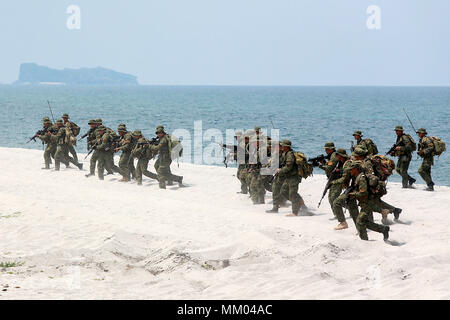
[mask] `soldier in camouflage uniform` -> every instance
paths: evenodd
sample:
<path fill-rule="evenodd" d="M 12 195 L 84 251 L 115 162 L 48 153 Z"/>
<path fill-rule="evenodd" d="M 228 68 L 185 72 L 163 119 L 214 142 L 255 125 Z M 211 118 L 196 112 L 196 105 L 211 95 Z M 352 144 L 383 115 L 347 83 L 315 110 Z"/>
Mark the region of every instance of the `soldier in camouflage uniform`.
<path fill-rule="evenodd" d="M 348 228 L 348 224 L 347 223 L 343 212 L 342 207 L 337 205 L 336 200 L 341 196 L 342 190 L 345 188 L 344 183 L 345 179 L 341 179 L 343 176 L 344 169 L 344 165 L 347 161 L 349 157 L 348 156 L 345 149 L 340 148 L 335 152 L 336 158 L 336 163 L 333 167 L 333 171 L 329 171 L 329 166 L 328 168 L 329 174 L 326 170 L 328 178 L 334 170 L 337 174 L 335 179 L 331 183 L 329 191 L 329 196 L 328 198 L 334 215 L 337 219 L 339 223 L 334 229 L 337 230 L 342 230 Z"/>
<path fill-rule="evenodd" d="M 394 149 L 396 150 L 389 155 L 393 156 L 397 156 L 398 158 L 396 170 L 402 177 L 402 184 L 403 188 L 411 188 L 413 184 L 417 181 L 408 174 L 408 170 L 412 157 L 412 152 L 416 150 L 414 150 L 414 145 L 409 136 L 405 134 L 402 126 L 396 126 L 395 131 L 397 136 L 396 145 L 399 145 Z"/>
<path fill-rule="evenodd" d="M 55 156 L 56 151 L 57 147 L 56 143 L 52 142 L 51 136 L 52 132 L 56 132 L 56 128 L 52 123 L 48 117 L 44 117 L 43 120 L 43 130 L 45 133 L 41 135 L 38 135 L 38 137 L 42 142 L 46 146 L 44 152 L 44 157 L 45 167 L 41 169 L 50 169 L 50 165 L 52 162 L 51 158 Z M 64 164 L 68 165 L 68 162 Z"/>
<path fill-rule="evenodd" d="M 101 125 L 98 123 L 101 123 L 101 119 L 93 120 L 92 118 L 88 123 L 90 127 L 87 138 L 87 147 L 88 151 L 92 148 L 96 148 L 96 144 L 98 141 L 98 132 L 97 128 Z M 96 175 L 95 174 L 95 169 L 98 158 L 98 152 L 99 151 L 95 150 L 91 153 L 90 164 L 90 172 L 84 176 L 88 177 Z"/>
<path fill-rule="evenodd" d="M 263 180 L 261 175 L 261 171 L 262 165 L 260 155 L 260 148 L 267 148 L 265 144 L 264 145 L 257 135 L 255 135 L 250 138 L 249 148 L 249 152 L 252 152 L 249 156 L 249 161 L 248 176 L 250 179 L 250 196 L 254 204 L 265 204 L 265 189 L 263 184 Z"/>
<path fill-rule="evenodd" d="M 155 167 L 157 171 L 157 175 L 159 183 L 159 188 L 166 189 L 166 181 L 173 181 L 178 182 L 180 187 L 185 187 L 182 183 L 183 177 L 181 176 L 174 175 L 171 173 L 170 166 L 172 162 L 171 155 L 169 136 L 165 132 L 163 126 L 158 126 L 155 132 L 159 139 L 159 144 L 150 146 L 152 150 L 158 154 L 158 159 L 156 160 Z"/>
<path fill-rule="evenodd" d="M 105 130 L 109 135 L 111 140 L 111 144 L 106 154 L 106 158 L 105 169 L 107 170 L 108 174 L 112 174 L 115 172 L 120 174 L 120 172 L 121 172 L 119 167 L 115 165 L 114 160 L 114 150 L 118 139 L 116 132 L 110 128 L 105 126 Z M 97 122 L 99 126 L 103 125 L 102 123 L 102 119 L 97 119 Z"/>
<path fill-rule="evenodd" d="M 81 170 L 82 170 L 83 164 L 77 162 L 76 160 L 69 156 L 69 143 L 66 142 L 67 134 L 66 129 L 70 130 L 70 128 L 64 126 L 62 119 L 58 119 L 56 123 L 58 130 L 57 134 L 50 137 L 56 142 L 57 146 L 55 157 L 55 171 L 60 171 L 60 163 L 62 162 L 64 163 L 71 162 Z"/>
<path fill-rule="evenodd" d="M 427 132 L 425 128 L 420 128 L 417 132 L 420 139 L 418 146 L 418 155 L 424 160 L 418 170 L 419 173 L 423 179 L 427 184 L 426 191 L 434 191 L 434 183 L 431 176 L 431 166 L 434 165 L 434 161 L 433 154 L 434 156 L 435 147 L 433 141 L 427 136 Z"/>
<path fill-rule="evenodd" d="M 247 194 L 249 190 L 249 185 L 247 181 L 247 175 L 249 156 L 249 145 L 248 147 L 250 136 L 248 130 L 242 135 L 243 139 L 242 137 L 239 142 L 238 140 L 237 153 L 238 170 L 237 177 L 241 183 L 241 194 Z"/>
<path fill-rule="evenodd" d="M 78 125 L 71 121 L 69 121 L 69 115 L 66 113 L 65 112 L 62 116 L 63 121 L 65 126 L 69 126 L 71 130 L 74 137 L 77 137 L 80 132 L 80 128 Z M 76 139 L 73 145 L 72 144 L 68 145 L 68 149 L 73 158 L 76 162 L 78 162 L 78 158 L 74 146 L 76 146 Z"/>
<path fill-rule="evenodd" d="M 298 168 L 295 157 L 294 152 L 291 148 L 291 141 L 285 140 L 281 143 L 283 150 L 280 161 L 280 167 L 277 171 L 272 187 L 273 207 L 271 210 L 267 210 L 268 213 L 277 212 L 283 198 L 283 196 L 291 201 L 292 205 L 292 213 L 287 216 L 293 216 L 298 215 L 300 208 L 304 206 L 304 202 L 298 192 L 298 189 L 301 179 L 298 173 Z M 283 185 L 286 185 L 283 191 Z"/>
<path fill-rule="evenodd" d="M 148 164 L 150 160 L 154 157 L 154 153 L 151 148 L 150 142 L 142 136 L 141 130 L 135 130 L 132 135 L 134 140 L 137 141 L 133 150 L 131 154 L 134 157 L 138 159 L 136 167 L 136 180 L 138 185 L 142 185 L 142 176 L 144 175 L 152 179 L 158 180 L 158 176 L 154 173 L 148 171 Z"/>
<path fill-rule="evenodd" d="M 115 148 L 115 152 L 122 151 L 119 162 L 119 167 L 121 171 L 122 179 L 118 182 L 129 182 L 132 174 L 135 176 L 134 159 L 131 153 L 135 146 L 137 141 L 132 136 L 131 132 L 128 132 L 125 125 L 123 124 L 118 126 L 118 133 L 121 138 L 119 144 L 119 146 Z"/>
<path fill-rule="evenodd" d="M 331 174 L 336 167 L 338 163 L 337 154 L 335 148 L 334 142 L 328 142 L 324 144 L 324 149 L 327 155 L 323 161 L 319 164 L 319 168 L 325 171 L 327 178 L 330 178 Z M 331 185 L 328 195 L 328 198 L 331 208 L 333 208 L 333 203 L 336 198 L 341 194 L 342 189 L 340 185 Z"/>
<path fill-rule="evenodd" d="M 389 236 L 389 227 L 374 223 L 369 217 L 370 214 L 373 210 L 371 201 L 371 194 L 369 188 L 368 179 L 362 167 L 362 163 L 359 161 L 353 161 L 349 167 L 350 174 L 354 180 L 354 190 L 348 195 L 352 199 L 358 199 L 361 210 L 356 220 L 356 224 L 360 238 L 363 240 L 368 240 L 367 229 L 377 232 L 383 233 L 385 242 Z"/>
<path fill-rule="evenodd" d="M 104 180 L 104 171 L 106 167 L 111 170 L 109 161 L 111 150 L 113 146 L 113 139 L 111 135 L 108 131 L 107 128 L 101 125 L 97 129 L 96 133 L 97 133 L 96 149 L 94 150 L 97 152 L 98 170 L 98 176 L 100 180 Z"/>

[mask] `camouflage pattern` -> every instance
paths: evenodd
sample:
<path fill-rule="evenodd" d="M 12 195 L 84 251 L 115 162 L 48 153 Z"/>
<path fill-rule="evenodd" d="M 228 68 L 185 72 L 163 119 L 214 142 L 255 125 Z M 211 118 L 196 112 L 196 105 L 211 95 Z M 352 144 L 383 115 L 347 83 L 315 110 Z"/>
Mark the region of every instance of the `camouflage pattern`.
<path fill-rule="evenodd" d="M 142 184 L 143 175 L 144 175 L 152 179 L 158 180 L 158 176 L 155 173 L 148 171 L 148 164 L 150 160 L 154 157 L 154 153 L 150 147 L 148 143 L 149 141 L 142 136 L 137 142 L 131 154 L 134 157 L 138 159 L 136 166 L 135 174 L 138 185 Z M 133 132 L 133 136 L 141 136 L 140 130 L 139 132 Z"/>
<path fill-rule="evenodd" d="M 58 171 L 60 170 L 60 164 L 61 162 L 68 165 L 68 162 L 72 163 L 79 168 L 81 165 L 80 163 L 69 155 L 69 145 L 65 142 L 66 134 L 66 129 L 63 125 L 62 127 L 58 127 L 58 131 L 56 135 L 52 136 L 53 141 L 57 146 L 55 154 L 55 170 Z M 57 123 L 61 124 L 63 120 L 58 119 Z"/>
<path fill-rule="evenodd" d="M 402 184 L 404 188 L 408 188 L 408 183 L 410 179 L 413 179 L 408 173 L 409 166 L 412 158 L 412 153 L 414 149 L 412 142 L 406 134 L 404 134 L 399 137 L 397 137 L 396 144 L 400 143 L 399 150 L 395 150 L 394 156 L 399 157 L 396 166 L 396 170 L 402 178 Z M 400 126 L 397 127 L 400 128 Z"/>
<path fill-rule="evenodd" d="M 422 163 L 418 170 L 419 174 L 428 185 L 432 184 L 431 169 L 432 165 L 434 165 L 434 160 L 433 156 L 434 148 L 434 144 L 431 138 L 427 136 L 425 136 L 419 140 L 418 147 L 419 156 L 423 159 Z M 427 132 L 423 129 L 425 133 Z"/>
<path fill-rule="evenodd" d="M 159 188 L 166 188 L 166 181 L 175 181 L 181 183 L 182 181 L 182 176 L 177 176 L 172 174 L 170 168 L 172 161 L 169 149 L 169 139 L 167 135 L 165 135 L 160 138 L 158 145 L 152 145 L 151 150 L 158 153 L 158 160 L 157 158 L 158 165 L 154 164 L 157 171 L 157 175 L 159 183 Z"/>
<path fill-rule="evenodd" d="M 122 151 L 120 158 L 119 163 L 120 172 L 124 179 L 130 181 L 131 176 L 135 176 L 134 158 L 131 153 L 134 148 L 136 144 L 136 140 L 133 137 L 131 133 L 124 130 L 125 134 L 121 138 L 118 149 L 120 151 Z"/>
<path fill-rule="evenodd" d="M 382 233 L 384 232 L 386 227 L 382 225 L 373 222 L 373 203 L 369 194 L 369 186 L 367 182 L 367 178 L 364 173 L 360 173 L 355 180 L 355 190 L 352 196 L 358 199 L 361 210 L 356 220 L 356 225 L 359 235 L 362 240 L 368 240 L 367 229 L 377 232 Z"/>
<path fill-rule="evenodd" d="M 96 148 L 98 165 L 98 176 L 100 180 L 104 180 L 104 171 L 106 168 L 108 172 L 114 171 L 118 172 L 120 171 L 118 167 L 114 166 L 116 168 L 113 168 L 114 163 L 111 165 L 110 157 L 111 153 L 112 137 L 109 132 L 105 131 L 102 135 L 99 131 L 98 133 L 99 137 L 98 140 L 98 144 Z"/>

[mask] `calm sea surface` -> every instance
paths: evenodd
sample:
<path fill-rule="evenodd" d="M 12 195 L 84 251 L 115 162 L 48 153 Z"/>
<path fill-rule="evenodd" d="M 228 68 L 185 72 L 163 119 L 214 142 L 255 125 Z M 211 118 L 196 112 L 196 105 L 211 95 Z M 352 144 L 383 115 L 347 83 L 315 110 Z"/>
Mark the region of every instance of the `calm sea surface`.
<path fill-rule="evenodd" d="M 394 129 L 395 125 L 403 125 L 408 134 L 413 131 L 403 111 L 403 106 L 407 110 L 416 129 L 424 126 L 430 134 L 438 136 L 450 143 L 450 87 L 235 87 L 180 87 L 158 86 L 118 87 L 15 86 L 2 85 L 0 89 L 0 146 L 42 149 L 41 143 L 25 143 L 41 126 L 42 116 L 51 116 L 46 101 L 50 101 L 55 117 L 59 118 L 64 112 L 69 113 L 72 120 L 82 127 L 82 133 L 88 131 L 88 119 L 101 117 L 105 125 L 115 129 L 120 122 L 126 123 L 129 129 L 141 129 L 146 137 L 154 137 L 154 128 L 159 124 L 163 124 L 169 133 L 176 129 L 186 129 L 194 134 L 194 121 L 202 121 L 203 130 L 217 128 L 225 134 L 225 129 L 249 129 L 257 125 L 267 129 L 272 129 L 271 119 L 276 128 L 280 129 L 281 137 L 291 139 L 295 148 L 310 157 L 322 154 L 325 141 L 334 141 L 337 147 L 349 149 L 353 131 L 362 130 L 365 136 L 372 138 L 383 155 L 396 140 Z M 450 149 L 436 161 L 431 173 L 437 184 L 450 186 Z M 409 171 L 420 183 L 424 183 L 417 172 L 420 162 L 415 154 Z M 78 151 L 86 152 L 86 144 L 82 142 L 77 145 Z M 399 181 L 399 175 L 394 175 L 390 180 Z M 211 141 L 204 141 L 205 146 Z"/>

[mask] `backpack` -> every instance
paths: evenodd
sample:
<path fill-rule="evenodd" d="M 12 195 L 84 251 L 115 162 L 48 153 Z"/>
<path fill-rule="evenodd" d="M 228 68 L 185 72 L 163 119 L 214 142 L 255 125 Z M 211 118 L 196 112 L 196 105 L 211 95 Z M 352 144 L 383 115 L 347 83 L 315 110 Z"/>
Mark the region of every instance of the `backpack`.
<path fill-rule="evenodd" d="M 65 132 L 64 143 L 68 144 L 69 146 L 76 145 L 76 140 L 77 142 L 76 136 L 75 138 L 69 126 L 66 126 L 65 128 Z"/>
<path fill-rule="evenodd" d="M 379 178 L 382 181 L 386 181 L 388 177 L 392 174 L 395 168 L 395 162 L 391 159 L 383 155 L 376 155 L 369 158 L 373 166 L 375 173 Z"/>
<path fill-rule="evenodd" d="M 171 159 L 176 159 L 182 156 L 183 151 L 183 147 L 178 137 L 174 136 L 175 135 L 168 134 L 168 138 L 169 142 L 168 144 L 169 150 L 171 157 Z"/>
<path fill-rule="evenodd" d="M 404 134 L 410 139 L 412 146 L 412 150 L 410 150 L 411 152 L 417 150 L 417 145 L 416 143 L 410 134 Z"/>
<path fill-rule="evenodd" d="M 380 178 L 375 175 L 371 174 L 366 174 L 366 177 L 369 189 L 369 193 L 378 197 L 382 197 L 383 195 L 387 194 L 386 183 L 380 179 Z"/>
<path fill-rule="evenodd" d="M 439 156 L 444 152 L 446 151 L 446 146 L 445 142 L 440 139 L 441 138 L 435 137 L 434 136 L 429 138 L 433 141 L 434 147 L 433 155 Z"/>
<path fill-rule="evenodd" d="M 364 141 L 367 147 L 368 153 L 370 155 L 374 155 L 378 154 L 378 150 L 377 145 L 369 138 L 365 138 Z"/>
<path fill-rule="evenodd" d="M 313 167 L 312 165 L 308 163 L 307 158 L 303 153 L 299 152 L 294 152 L 294 157 L 295 155 L 296 162 L 298 169 L 298 173 L 300 177 L 305 178 L 305 179 L 313 174 Z"/>

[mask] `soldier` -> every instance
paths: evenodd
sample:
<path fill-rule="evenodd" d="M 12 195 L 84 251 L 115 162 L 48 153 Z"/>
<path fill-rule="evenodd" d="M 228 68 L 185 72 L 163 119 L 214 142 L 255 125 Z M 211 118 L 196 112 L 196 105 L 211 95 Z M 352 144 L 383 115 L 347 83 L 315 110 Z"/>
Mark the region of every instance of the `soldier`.
<path fill-rule="evenodd" d="M 88 177 L 96 175 L 95 174 L 95 169 L 98 158 L 99 153 L 96 149 L 96 145 L 99 140 L 99 138 L 98 127 L 101 125 L 102 121 L 101 119 L 93 120 L 91 119 L 88 123 L 90 127 L 90 128 L 87 139 L 87 144 L 88 152 L 91 148 L 95 148 L 92 154 L 91 153 L 90 164 L 90 172 L 84 176 Z M 112 174 L 112 170 L 110 173 Z"/>
<path fill-rule="evenodd" d="M 344 180 L 340 180 L 343 175 L 344 169 L 344 165 L 350 157 L 347 154 L 345 149 L 340 148 L 336 152 L 336 158 L 337 162 L 335 165 L 333 170 L 336 172 L 336 178 L 331 183 L 329 194 L 329 202 L 331 206 L 334 215 L 337 219 L 339 223 L 334 229 L 337 230 L 342 230 L 348 228 L 348 224 L 347 223 L 341 206 L 337 206 L 335 201 L 338 199 L 341 194 L 343 189 L 345 188 L 344 184 Z M 340 182 L 333 183 L 338 180 Z"/>
<path fill-rule="evenodd" d="M 70 128 L 64 126 L 62 119 L 57 119 L 56 124 L 58 131 L 56 135 L 51 138 L 55 141 L 57 145 L 55 156 L 55 171 L 60 171 L 60 163 L 62 162 L 64 163 L 71 162 L 81 170 L 82 170 L 83 164 L 79 163 L 76 160 L 69 156 L 69 152 L 68 147 L 70 143 L 69 139 L 70 137 L 68 134 L 67 130 L 70 130 Z"/>
<path fill-rule="evenodd" d="M 293 216 L 298 215 L 300 208 L 304 206 L 304 202 L 298 192 L 299 183 L 301 179 L 298 173 L 298 168 L 295 157 L 294 152 L 291 148 L 291 141 L 287 140 L 283 140 L 282 144 L 281 144 L 283 151 L 280 162 L 280 168 L 277 170 L 275 178 L 273 182 L 272 194 L 273 198 L 273 207 L 271 210 L 267 210 L 268 213 L 277 212 L 283 198 L 283 196 L 291 201 L 292 205 L 292 213 L 286 216 Z M 285 184 L 285 189 L 283 190 L 283 184 Z"/>
<path fill-rule="evenodd" d="M 105 126 L 105 130 L 109 135 L 111 139 L 111 144 L 106 155 L 106 162 L 105 167 L 108 172 L 108 174 L 112 174 L 116 172 L 120 174 L 120 168 L 114 164 L 114 149 L 118 139 L 116 132 L 110 128 Z M 97 122 L 99 126 L 103 125 L 102 123 L 102 119 L 97 119 Z"/>
<path fill-rule="evenodd" d="M 45 133 L 37 136 L 42 142 L 42 143 L 46 145 L 44 152 L 44 157 L 45 167 L 41 169 L 46 169 L 46 170 L 50 169 L 50 164 L 52 163 L 51 158 L 55 156 L 56 150 L 57 148 L 56 143 L 52 142 L 51 136 L 52 132 L 55 132 L 56 130 L 52 123 L 48 117 L 44 117 L 43 120 L 43 130 Z"/>
<path fill-rule="evenodd" d="M 427 184 L 427 188 L 424 190 L 430 191 L 434 191 L 434 183 L 431 176 L 431 167 L 434 163 L 433 152 L 435 151 L 435 147 L 433 141 L 427 136 L 427 132 L 425 128 L 420 128 L 417 132 L 420 139 L 418 146 L 418 155 L 424 160 L 418 170 L 419 173 L 423 179 Z"/>
<path fill-rule="evenodd" d="M 351 199 L 358 199 L 361 210 L 356 220 L 356 224 L 361 240 L 368 240 L 367 229 L 377 232 L 382 233 L 385 241 L 389 238 L 389 227 L 374 223 L 369 217 L 370 213 L 372 213 L 371 201 L 371 195 L 369 192 L 369 184 L 367 175 L 363 171 L 362 165 L 360 161 L 353 161 L 349 167 L 350 175 L 354 178 L 353 191 L 348 194 Z"/>
<path fill-rule="evenodd" d="M 62 116 L 63 121 L 65 126 L 69 126 L 69 127 L 71 130 L 74 137 L 77 137 L 80 132 L 80 128 L 78 125 L 71 121 L 69 121 L 69 115 L 66 113 L 65 112 Z M 76 146 L 76 139 L 73 144 L 69 144 L 68 147 L 68 149 L 70 153 L 76 162 L 78 162 L 78 158 L 74 146 Z"/>
<path fill-rule="evenodd" d="M 115 152 L 122 151 L 119 162 L 119 167 L 121 171 L 122 179 L 118 182 L 129 182 L 131 174 L 135 177 L 134 159 L 131 153 L 135 146 L 137 141 L 133 137 L 131 133 L 127 131 L 125 124 L 120 124 L 118 127 L 118 133 L 121 138 L 119 144 L 119 146 L 115 148 Z"/>
<path fill-rule="evenodd" d="M 371 139 L 362 139 L 363 135 L 361 131 L 359 130 L 358 130 L 353 133 L 353 135 L 357 143 L 355 147 L 353 147 L 353 142 L 352 145 L 352 153 L 354 150 L 354 148 L 358 147 L 364 149 L 368 151 L 368 156 L 372 156 L 373 155 L 378 154 L 378 150 L 376 145 L 375 145 Z"/>
<path fill-rule="evenodd" d="M 146 176 L 153 179 L 158 180 L 158 176 L 155 173 L 148 171 L 148 164 L 150 160 L 154 157 L 154 153 L 151 148 L 149 141 L 143 137 L 140 130 L 135 130 L 132 135 L 133 138 L 136 142 L 131 154 L 134 157 L 138 159 L 136 167 L 136 173 L 135 171 L 136 180 L 138 185 L 142 185 L 142 175 Z"/>
<path fill-rule="evenodd" d="M 111 152 L 110 150 L 113 146 L 113 139 L 111 135 L 107 130 L 108 129 L 101 124 L 97 129 L 97 139 L 95 152 L 97 152 L 98 170 L 98 176 L 100 180 L 104 180 L 104 172 L 105 168 L 110 169 L 109 157 Z"/>
<path fill-rule="evenodd" d="M 165 132 L 163 126 L 158 126 L 155 132 L 159 139 L 159 144 L 150 146 L 153 151 L 158 153 L 158 158 L 155 164 L 155 167 L 157 171 L 157 175 L 159 183 L 159 187 L 165 190 L 166 186 L 166 181 L 177 181 L 180 187 L 184 186 L 182 183 L 183 177 L 171 174 L 170 165 L 172 161 L 170 152 L 171 152 L 169 144 L 170 144 L 169 138 Z"/>
<path fill-rule="evenodd" d="M 261 167 L 262 167 L 260 155 L 260 148 L 267 148 L 266 144 L 262 144 L 258 136 L 255 135 L 250 138 L 249 150 L 251 153 L 249 157 L 252 163 L 249 163 L 248 175 L 250 178 L 250 194 L 253 204 L 265 204 L 265 190 L 261 174 Z"/>
<path fill-rule="evenodd" d="M 338 161 L 334 143 L 332 142 L 328 142 L 324 144 L 324 149 L 327 155 L 320 165 L 319 163 L 319 168 L 325 171 L 327 178 L 330 178 L 331 174 L 336 167 L 339 161 Z M 331 185 L 328 195 L 328 199 L 331 207 L 333 210 L 333 203 L 335 199 L 339 196 L 342 190 L 340 185 Z"/>
<path fill-rule="evenodd" d="M 417 180 L 408 175 L 408 171 L 409 165 L 412 158 L 412 152 L 415 151 L 415 143 L 410 136 L 405 134 L 402 126 L 396 126 L 395 131 L 397 136 L 396 145 L 397 145 L 394 151 L 389 155 L 398 157 L 396 171 L 401 175 L 402 179 L 402 184 L 403 188 L 412 188 L 412 186 Z"/>

